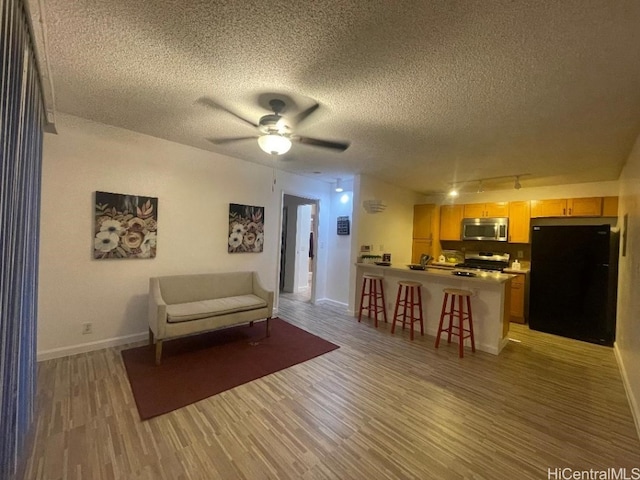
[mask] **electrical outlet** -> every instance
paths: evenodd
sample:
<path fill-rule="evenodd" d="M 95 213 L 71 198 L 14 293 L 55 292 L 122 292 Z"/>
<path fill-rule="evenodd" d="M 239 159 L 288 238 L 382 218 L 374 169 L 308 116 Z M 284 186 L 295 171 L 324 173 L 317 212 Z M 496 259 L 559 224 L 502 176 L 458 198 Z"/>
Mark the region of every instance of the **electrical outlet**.
<path fill-rule="evenodd" d="M 517 257 L 518 259 L 522 259 L 524 255 L 522 250 L 518 250 L 517 253 Z"/>
<path fill-rule="evenodd" d="M 88 334 L 92 334 L 93 330 L 92 329 L 92 323 L 83 323 L 82 326 L 82 333 L 83 335 Z"/>
<path fill-rule="evenodd" d="M 380 251 L 384 251 L 384 245 L 382 244 L 380 244 L 380 248 L 379 249 Z"/>

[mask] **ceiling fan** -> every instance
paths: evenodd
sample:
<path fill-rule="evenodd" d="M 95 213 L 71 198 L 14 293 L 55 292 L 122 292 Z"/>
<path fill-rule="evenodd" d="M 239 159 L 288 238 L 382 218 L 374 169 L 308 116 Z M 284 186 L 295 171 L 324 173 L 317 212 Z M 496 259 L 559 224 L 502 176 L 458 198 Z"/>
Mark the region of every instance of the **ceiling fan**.
<path fill-rule="evenodd" d="M 302 136 L 293 133 L 293 128 L 296 127 L 318 109 L 320 104 L 316 103 L 291 119 L 284 118 L 281 114 L 285 109 L 286 105 L 283 100 L 275 98 L 269 101 L 269 105 L 273 113 L 262 116 L 257 124 L 244 118 L 238 114 L 208 98 L 201 98 L 197 102 L 208 107 L 223 110 L 255 128 L 261 133 L 257 136 L 252 136 L 225 138 L 212 138 L 207 140 L 216 145 L 221 145 L 244 140 L 257 138 L 259 146 L 264 152 L 275 155 L 281 155 L 289 151 L 293 142 L 334 150 L 340 152 L 345 151 L 351 143 L 345 142 L 337 142 Z"/>

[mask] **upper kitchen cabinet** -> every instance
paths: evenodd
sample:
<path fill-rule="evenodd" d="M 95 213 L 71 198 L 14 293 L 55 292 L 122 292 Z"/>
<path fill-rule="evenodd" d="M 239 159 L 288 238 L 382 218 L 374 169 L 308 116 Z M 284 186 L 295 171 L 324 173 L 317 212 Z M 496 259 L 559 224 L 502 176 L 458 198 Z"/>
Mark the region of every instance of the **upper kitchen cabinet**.
<path fill-rule="evenodd" d="M 504 217 L 508 217 L 509 213 L 509 202 L 500 202 L 498 203 L 489 203 L 465 204 L 463 210 L 463 218 Z"/>
<path fill-rule="evenodd" d="M 461 238 L 461 224 L 464 212 L 464 205 L 442 205 L 440 208 L 440 240 L 450 240 L 459 241 Z"/>
<path fill-rule="evenodd" d="M 433 239 L 434 235 L 434 231 L 437 231 L 437 207 L 433 204 L 414 205 L 413 230 L 412 253 L 412 263 L 419 263 L 422 254 L 427 254 L 433 257 L 436 255 Z"/>
<path fill-rule="evenodd" d="M 508 241 L 511 243 L 529 243 L 530 235 L 530 205 L 529 201 L 517 201 L 509 203 L 509 220 Z"/>
<path fill-rule="evenodd" d="M 430 239 L 433 235 L 433 222 L 435 215 L 436 205 L 432 204 L 414 205 L 413 230 L 413 238 Z"/>
<path fill-rule="evenodd" d="M 603 197 L 602 216 L 614 217 L 618 217 L 618 196 L 610 196 L 608 197 Z"/>
<path fill-rule="evenodd" d="M 603 197 L 587 197 L 585 198 L 557 199 L 547 200 L 537 200 L 531 201 L 531 217 L 564 217 L 568 216 L 577 217 L 588 217 L 592 216 L 597 217 L 602 215 Z"/>

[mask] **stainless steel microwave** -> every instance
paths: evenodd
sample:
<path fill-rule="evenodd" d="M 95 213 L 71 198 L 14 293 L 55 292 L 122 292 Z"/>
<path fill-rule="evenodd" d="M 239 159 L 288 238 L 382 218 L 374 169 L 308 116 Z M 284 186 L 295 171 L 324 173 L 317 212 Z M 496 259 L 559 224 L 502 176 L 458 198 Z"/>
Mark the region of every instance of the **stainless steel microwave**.
<path fill-rule="evenodd" d="M 462 222 L 462 240 L 473 240 L 508 241 L 508 218 L 465 218 Z"/>

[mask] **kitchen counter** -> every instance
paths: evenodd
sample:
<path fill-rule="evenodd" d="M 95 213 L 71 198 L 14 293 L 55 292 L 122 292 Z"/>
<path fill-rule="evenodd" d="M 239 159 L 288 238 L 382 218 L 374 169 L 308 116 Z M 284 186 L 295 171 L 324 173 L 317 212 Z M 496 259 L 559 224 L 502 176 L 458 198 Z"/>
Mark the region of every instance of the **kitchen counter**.
<path fill-rule="evenodd" d="M 460 268 L 427 265 L 426 270 L 413 270 L 406 266 L 381 266 L 373 264 L 366 264 L 360 263 L 356 265 L 389 271 L 397 271 L 410 273 L 428 277 L 434 276 L 439 277 L 451 277 L 457 279 L 463 279 L 472 282 L 480 282 L 503 283 L 513 278 L 513 275 L 506 273 L 491 272 Z M 454 275 L 452 271 L 460 271 L 474 273 L 476 277 L 464 277 Z M 521 269 L 519 272 L 524 273 Z"/>
<path fill-rule="evenodd" d="M 359 306 L 362 286 L 362 274 L 373 273 L 383 276 L 388 321 L 392 321 L 399 280 L 412 280 L 422 283 L 422 296 L 426 335 L 436 336 L 441 311 L 444 288 L 454 288 L 470 290 L 475 295 L 471 298 L 476 349 L 493 354 L 499 354 L 508 341 L 511 281 L 515 276 L 507 273 L 496 273 L 472 271 L 478 275 L 474 277 L 465 277 L 453 275 L 454 268 L 446 268 L 436 265 L 428 265 L 426 270 L 412 270 L 406 266 L 379 266 L 374 264 L 358 263 L 356 267 L 356 295 L 354 305 Z M 441 343 L 440 348 L 448 348 L 446 341 Z M 402 335 L 401 330 L 396 330 L 396 335 Z"/>

